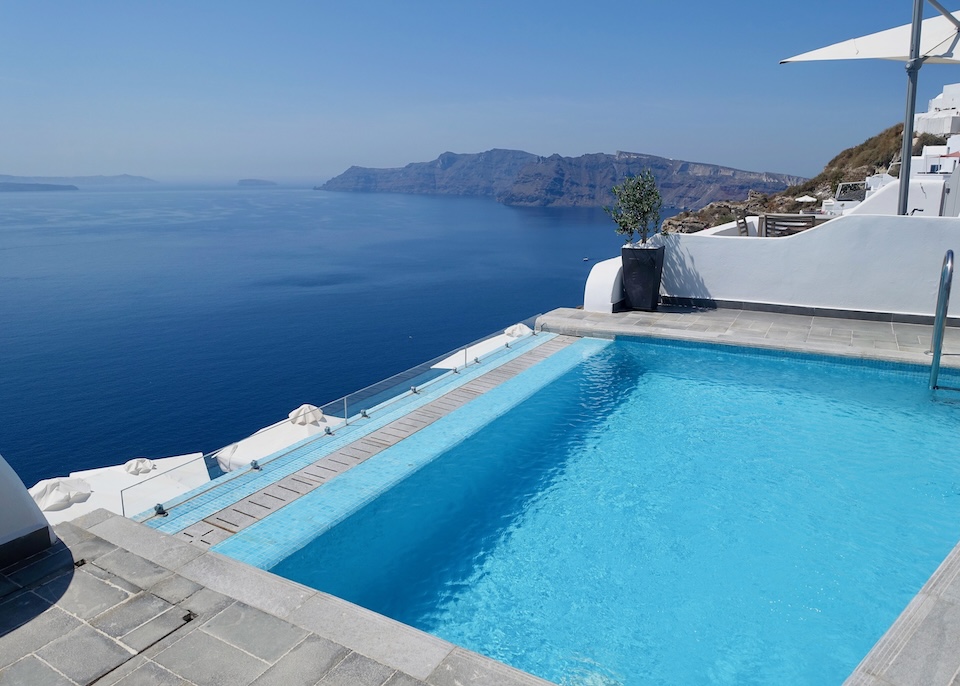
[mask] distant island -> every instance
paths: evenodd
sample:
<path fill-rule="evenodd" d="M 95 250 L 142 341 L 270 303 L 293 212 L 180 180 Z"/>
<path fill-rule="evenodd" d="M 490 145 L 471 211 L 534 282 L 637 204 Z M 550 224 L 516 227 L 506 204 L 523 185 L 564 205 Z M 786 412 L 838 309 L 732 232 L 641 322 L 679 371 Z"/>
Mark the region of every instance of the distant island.
<path fill-rule="evenodd" d="M 0 182 L 0 192 L 32 192 L 55 191 L 74 191 L 79 190 L 77 186 L 72 185 L 37 183 L 22 183 Z"/>
<path fill-rule="evenodd" d="M 278 184 L 272 181 L 259 179 L 240 179 L 237 184 L 238 186 L 247 187 L 254 187 L 275 186 Z"/>
<path fill-rule="evenodd" d="M 522 151 L 494 149 L 482 153 L 462 154 L 447 152 L 430 162 L 411 163 L 401 168 L 379 169 L 354 166 L 318 188 L 327 191 L 409 193 L 491 197 L 505 205 L 541 207 L 598 207 L 612 203 L 611 187 L 626 177 L 650 168 L 657 179 L 665 205 L 681 209 L 698 209 L 715 200 L 746 197 L 749 192 L 774 193 L 806 180 L 801 177 L 777 173 L 744 171 L 717 165 L 676 160 L 646 154 L 625 152 L 588 154 L 577 157 L 564 157 L 557 154 L 545 157 Z"/>
<path fill-rule="evenodd" d="M 146 177 L 124 174 L 112 176 L 105 176 L 101 175 L 93 176 L 47 177 L 37 177 L 0 175 L 0 183 L 59 185 L 92 186 L 111 186 L 156 184 L 157 182 Z"/>

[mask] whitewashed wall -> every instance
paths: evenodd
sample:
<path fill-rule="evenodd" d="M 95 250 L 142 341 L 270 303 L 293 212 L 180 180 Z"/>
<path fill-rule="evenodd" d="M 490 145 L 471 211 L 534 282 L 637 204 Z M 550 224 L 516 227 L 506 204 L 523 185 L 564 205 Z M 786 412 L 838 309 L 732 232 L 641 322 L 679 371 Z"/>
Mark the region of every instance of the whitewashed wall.
<path fill-rule="evenodd" d="M 946 177 L 939 175 L 911 177 L 908 207 L 908 214 L 921 214 L 925 217 L 938 217 L 943 203 L 943 190 Z M 861 203 L 848 210 L 845 214 L 886 215 L 897 215 L 899 204 L 899 181 L 895 181 L 883 187 Z M 914 162 L 920 164 L 923 158 L 913 157 Z"/>
<path fill-rule="evenodd" d="M 1 455 L 0 457 L 0 546 L 9 543 L 43 528 L 48 528 L 48 523 L 19 477 Z M 51 540 L 53 540 L 53 534 L 50 530 Z"/>
<path fill-rule="evenodd" d="M 669 234 L 661 291 L 669 296 L 718 300 L 891 313 L 931 315 L 934 311 L 942 262 L 946 249 L 960 250 L 960 218 L 850 215 L 792 236 L 779 238 L 747 238 L 727 235 Z M 604 303 L 603 296 L 614 291 L 610 275 L 616 272 L 616 259 L 596 265 L 587 283 L 584 305 L 590 311 L 611 311 L 610 295 Z"/>

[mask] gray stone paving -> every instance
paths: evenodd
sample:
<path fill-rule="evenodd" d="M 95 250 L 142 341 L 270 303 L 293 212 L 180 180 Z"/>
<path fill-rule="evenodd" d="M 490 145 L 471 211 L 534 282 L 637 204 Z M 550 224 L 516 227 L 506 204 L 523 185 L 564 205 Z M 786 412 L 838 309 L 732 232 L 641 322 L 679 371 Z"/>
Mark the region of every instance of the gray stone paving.
<path fill-rule="evenodd" d="M 570 308 L 560 308 L 541 316 L 537 324 L 543 331 L 578 336 L 610 337 L 615 336 L 646 336 L 809 352 L 929 365 L 932 326 L 926 325 L 801 315 L 730 309 L 690 309 L 665 307 L 657 312 L 627 312 L 610 314 L 596 313 Z M 960 328 L 946 327 L 941 367 L 960 367 Z"/>
<path fill-rule="evenodd" d="M 0 685 L 189 686 L 334 686 L 436 686 L 467 683 L 530 686 L 548 683 L 361 608 L 179 540 L 132 521 L 101 510 L 55 528 L 62 540 L 50 549 L 0 572 Z"/>

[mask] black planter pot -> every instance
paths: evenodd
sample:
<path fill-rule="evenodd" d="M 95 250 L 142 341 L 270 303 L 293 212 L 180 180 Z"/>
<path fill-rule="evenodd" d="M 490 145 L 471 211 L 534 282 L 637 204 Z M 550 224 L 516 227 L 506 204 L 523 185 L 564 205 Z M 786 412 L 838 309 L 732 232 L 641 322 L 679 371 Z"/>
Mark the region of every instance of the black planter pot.
<path fill-rule="evenodd" d="M 656 248 L 622 247 L 622 276 L 627 308 L 634 310 L 656 311 L 658 304 L 665 248 L 661 246 Z"/>

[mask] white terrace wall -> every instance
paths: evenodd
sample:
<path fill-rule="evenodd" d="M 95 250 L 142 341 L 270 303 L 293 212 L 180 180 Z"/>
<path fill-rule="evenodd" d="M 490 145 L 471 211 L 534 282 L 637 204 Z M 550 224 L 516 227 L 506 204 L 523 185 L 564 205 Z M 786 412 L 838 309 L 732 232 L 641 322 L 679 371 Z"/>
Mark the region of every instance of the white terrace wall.
<path fill-rule="evenodd" d="M 960 250 L 960 218 L 849 215 L 792 236 L 777 238 L 761 238 L 726 235 L 668 234 L 661 292 L 674 297 L 887 313 L 930 315 L 934 312 L 943 257 L 947 249 Z M 616 259 L 597 264 L 588 279 L 584 303 L 585 310 L 611 312 L 612 304 L 623 297 L 616 287 Z"/>
<path fill-rule="evenodd" d="M 19 477 L 1 455 L 0 458 L 0 568 L 48 547 L 56 538 L 46 520 Z"/>
<path fill-rule="evenodd" d="M 943 257 L 947 249 L 960 250 L 960 219 L 863 215 L 842 216 L 823 225 L 792 236 L 777 238 L 751 238 L 675 234 L 668 237 L 663 280 L 663 292 L 672 296 L 876 312 L 928 315 L 934 313 Z"/>

